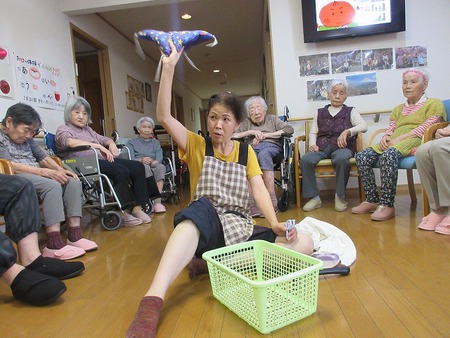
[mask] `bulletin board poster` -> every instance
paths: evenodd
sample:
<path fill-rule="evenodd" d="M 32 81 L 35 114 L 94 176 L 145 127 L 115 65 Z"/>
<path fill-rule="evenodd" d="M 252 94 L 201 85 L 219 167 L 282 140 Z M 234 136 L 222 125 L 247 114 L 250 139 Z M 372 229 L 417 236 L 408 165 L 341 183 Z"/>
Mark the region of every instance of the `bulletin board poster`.
<path fill-rule="evenodd" d="M 62 95 L 61 89 L 61 69 L 37 59 L 14 55 L 17 81 L 18 95 L 17 99 L 21 102 L 34 106 L 38 106 L 43 108 L 59 110 L 63 110 L 65 105 L 66 97 Z"/>

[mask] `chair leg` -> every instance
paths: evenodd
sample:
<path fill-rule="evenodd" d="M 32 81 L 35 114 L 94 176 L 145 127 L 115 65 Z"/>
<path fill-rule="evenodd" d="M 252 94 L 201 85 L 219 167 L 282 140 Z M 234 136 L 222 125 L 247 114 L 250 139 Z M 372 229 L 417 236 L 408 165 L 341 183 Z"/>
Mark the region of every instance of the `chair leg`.
<path fill-rule="evenodd" d="M 427 216 L 430 212 L 429 200 L 428 199 L 427 195 L 424 189 L 422 187 L 422 203 L 423 217 Z"/>
<path fill-rule="evenodd" d="M 407 169 L 407 179 L 409 192 L 411 199 L 412 202 L 416 202 L 417 200 L 415 188 L 414 184 L 413 173 L 412 169 Z"/>
<path fill-rule="evenodd" d="M 301 179 L 297 174 L 296 176 L 296 202 L 297 208 L 300 208 L 301 204 L 301 196 L 300 192 L 301 186 Z"/>
<path fill-rule="evenodd" d="M 299 161 L 298 153 L 296 150 L 294 153 L 294 168 L 295 182 L 296 198 L 296 202 L 297 208 L 300 208 L 301 201 L 300 200 L 300 194 L 301 182 L 300 178 Z"/>

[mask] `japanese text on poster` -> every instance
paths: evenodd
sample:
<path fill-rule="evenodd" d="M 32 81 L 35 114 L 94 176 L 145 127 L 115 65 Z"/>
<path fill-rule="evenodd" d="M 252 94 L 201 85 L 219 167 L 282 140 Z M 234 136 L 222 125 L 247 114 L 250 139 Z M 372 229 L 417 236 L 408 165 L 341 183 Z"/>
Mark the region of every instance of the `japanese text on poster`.
<path fill-rule="evenodd" d="M 16 55 L 15 58 L 17 83 L 18 85 L 18 99 L 23 102 L 32 105 L 50 109 L 63 110 L 64 108 L 66 98 L 61 95 L 60 87 L 61 77 L 61 69 L 32 58 L 27 58 Z"/>

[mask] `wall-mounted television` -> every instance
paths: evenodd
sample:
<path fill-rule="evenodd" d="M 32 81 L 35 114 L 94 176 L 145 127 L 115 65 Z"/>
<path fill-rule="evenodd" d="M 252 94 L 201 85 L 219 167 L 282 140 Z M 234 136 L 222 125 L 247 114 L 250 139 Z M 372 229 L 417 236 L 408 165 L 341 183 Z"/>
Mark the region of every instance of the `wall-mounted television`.
<path fill-rule="evenodd" d="M 391 33 L 405 31 L 406 27 L 405 12 L 405 0 L 347 0 L 343 1 L 323 0 L 302 0 L 302 10 L 304 37 L 305 43 L 370 35 Z"/>

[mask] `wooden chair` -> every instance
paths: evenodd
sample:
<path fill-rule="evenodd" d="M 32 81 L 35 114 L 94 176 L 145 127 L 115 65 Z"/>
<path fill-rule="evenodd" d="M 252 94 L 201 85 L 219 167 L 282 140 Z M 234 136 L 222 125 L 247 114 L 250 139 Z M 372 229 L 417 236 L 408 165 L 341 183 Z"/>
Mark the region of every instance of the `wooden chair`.
<path fill-rule="evenodd" d="M 423 138 L 423 142 L 427 142 L 434 139 L 435 138 L 435 134 L 437 130 L 445 127 L 449 124 L 450 124 L 450 99 L 446 99 L 448 100 L 443 100 L 443 102 L 446 112 L 446 118 L 447 122 L 443 122 L 435 124 L 429 127 L 426 131 Z M 428 198 L 425 191 L 422 186 L 422 203 L 423 217 L 427 216 L 430 212 L 430 208 Z"/>
<path fill-rule="evenodd" d="M 3 174 L 13 175 L 14 173 L 13 167 L 12 166 L 10 162 L 11 161 L 5 160 L 7 159 L 0 158 L 0 173 Z"/>
<path fill-rule="evenodd" d="M 5 174 L 12 175 L 14 172 L 11 164 L 8 160 L 1 158 L 0 159 L 0 174 Z M 2 215 L 0 215 L 0 225 L 1 225 L 5 224 L 4 219 Z"/>
<path fill-rule="evenodd" d="M 296 200 L 297 207 L 301 207 L 301 190 L 302 176 L 300 167 L 301 151 L 300 142 L 304 142 L 304 152 L 307 152 L 310 146 L 309 141 L 310 122 L 305 122 L 305 134 L 294 139 L 294 170 L 295 178 Z M 336 176 L 336 171 L 330 159 L 326 159 L 318 162 L 315 170 L 317 178 L 332 178 Z M 358 177 L 358 182 L 360 197 L 362 199 L 364 195 L 363 189 L 357 170 L 356 162 L 355 158 L 350 158 L 350 177 Z M 362 151 L 362 133 L 358 133 L 357 138 L 357 152 Z"/>

